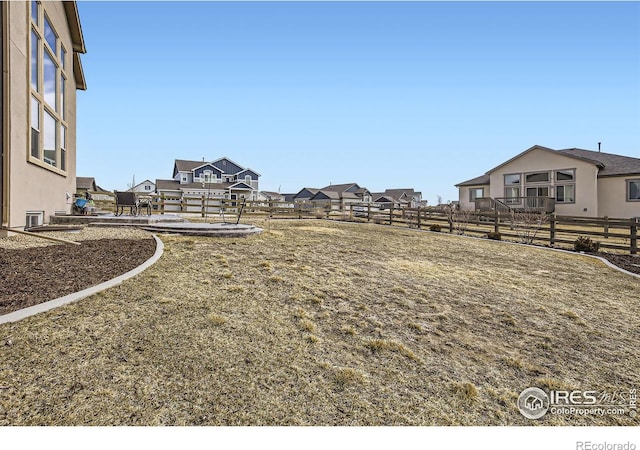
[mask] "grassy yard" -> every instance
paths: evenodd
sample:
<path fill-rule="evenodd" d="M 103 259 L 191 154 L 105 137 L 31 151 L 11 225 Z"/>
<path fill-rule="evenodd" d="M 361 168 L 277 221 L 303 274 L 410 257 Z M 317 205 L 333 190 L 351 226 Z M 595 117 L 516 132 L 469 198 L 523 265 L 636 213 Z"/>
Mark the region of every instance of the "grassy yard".
<path fill-rule="evenodd" d="M 265 233 L 245 239 L 165 237 L 166 253 L 151 269 L 119 286 L 74 304 L 0 328 L 0 425 L 600 425 L 638 425 L 638 418 L 607 416 L 572 417 L 548 414 L 538 421 L 527 420 L 517 411 L 516 400 L 523 388 L 577 389 L 618 392 L 640 387 L 640 281 L 589 258 L 483 240 L 381 226 L 315 221 L 264 221 Z"/>

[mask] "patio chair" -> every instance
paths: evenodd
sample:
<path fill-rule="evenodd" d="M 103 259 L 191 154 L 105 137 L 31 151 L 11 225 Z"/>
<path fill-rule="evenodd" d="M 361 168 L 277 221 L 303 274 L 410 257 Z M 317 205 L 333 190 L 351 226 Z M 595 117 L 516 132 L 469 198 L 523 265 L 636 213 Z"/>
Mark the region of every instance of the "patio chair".
<path fill-rule="evenodd" d="M 136 216 L 138 212 L 137 201 L 136 196 L 134 192 L 128 192 L 114 191 L 116 198 L 116 208 L 115 215 L 118 216 L 124 214 L 124 208 L 128 207 L 130 210 L 130 215 Z"/>

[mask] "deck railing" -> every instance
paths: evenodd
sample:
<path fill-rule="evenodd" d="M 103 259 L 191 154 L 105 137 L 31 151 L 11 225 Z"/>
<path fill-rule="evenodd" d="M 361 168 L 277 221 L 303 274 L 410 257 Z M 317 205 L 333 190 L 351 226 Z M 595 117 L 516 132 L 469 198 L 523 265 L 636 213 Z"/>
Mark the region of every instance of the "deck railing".
<path fill-rule="evenodd" d="M 476 210 L 481 211 L 500 211 L 504 212 L 513 211 L 525 211 L 551 213 L 555 211 L 555 199 L 551 197 L 502 197 L 500 198 L 479 198 L 475 200 Z"/>

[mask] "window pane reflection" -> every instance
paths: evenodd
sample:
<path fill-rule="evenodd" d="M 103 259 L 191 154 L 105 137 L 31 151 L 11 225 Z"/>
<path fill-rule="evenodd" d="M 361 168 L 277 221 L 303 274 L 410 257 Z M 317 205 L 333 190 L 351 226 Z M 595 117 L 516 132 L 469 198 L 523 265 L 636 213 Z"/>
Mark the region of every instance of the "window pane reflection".
<path fill-rule="evenodd" d="M 49 113 L 45 110 L 44 119 L 44 128 L 43 132 L 44 138 L 44 153 L 43 158 L 46 163 L 56 166 L 56 121 L 54 117 Z"/>
<path fill-rule="evenodd" d="M 46 49 L 44 52 L 44 98 L 46 103 L 50 106 L 55 109 L 56 107 L 56 67 L 53 61 L 52 57 Z"/>

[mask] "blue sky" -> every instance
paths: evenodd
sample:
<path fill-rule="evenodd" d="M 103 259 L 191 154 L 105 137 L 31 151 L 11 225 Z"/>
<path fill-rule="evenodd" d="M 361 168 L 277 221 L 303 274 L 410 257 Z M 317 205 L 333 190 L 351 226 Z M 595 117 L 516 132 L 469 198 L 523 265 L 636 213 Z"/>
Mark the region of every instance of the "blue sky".
<path fill-rule="evenodd" d="M 104 189 L 124 189 L 128 182 L 171 178 L 174 159 L 212 160 L 225 156 L 262 174 L 260 189 L 294 193 L 301 189 L 354 181 L 374 192 L 390 188 L 414 187 L 433 205 L 439 194 L 445 200 L 457 200 L 456 183 L 479 175 L 535 144 L 556 148 L 576 147 L 597 150 L 597 143 L 602 141 L 602 151 L 640 157 L 640 2 L 95 2 L 80 2 L 78 7 L 88 53 L 81 56 L 89 90 L 78 93 L 78 176 L 93 176 Z"/>

